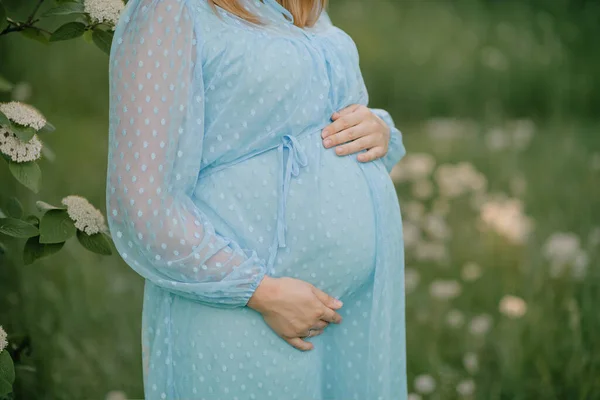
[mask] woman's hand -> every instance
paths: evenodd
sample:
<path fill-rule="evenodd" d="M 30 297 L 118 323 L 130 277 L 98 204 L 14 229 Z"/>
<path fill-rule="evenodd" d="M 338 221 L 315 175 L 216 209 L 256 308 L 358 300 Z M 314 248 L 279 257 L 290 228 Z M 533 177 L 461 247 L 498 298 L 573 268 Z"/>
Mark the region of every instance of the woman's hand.
<path fill-rule="evenodd" d="M 300 350 L 312 350 L 314 345 L 302 339 L 309 334 L 309 328 L 315 332 L 310 336 L 316 336 L 322 333 L 324 328 L 331 322 L 340 323 L 343 317 L 334 310 L 341 307 L 342 303 L 309 283 L 301 280 L 288 277 L 275 278 L 267 275 L 263 279 L 246 305 L 261 313 L 266 323 L 281 337 L 294 347 Z"/>
<path fill-rule="evenodd" d="M 390 130 L 386 123 L 376 115 L 366 106 L 357 104 L 353 104 L 333 114 L 332 117 L 333 123 L 324 128 L 322 132 L 323 143 L 326 148 L 337 146 L 335 150 L 337 155 L 345 155 L 355 153 L 366 149 L 367 151 L 357 156 L 358 161 L 365 162 L 372 161 L 383 156 L 387 153 L 390 136 Z"/>

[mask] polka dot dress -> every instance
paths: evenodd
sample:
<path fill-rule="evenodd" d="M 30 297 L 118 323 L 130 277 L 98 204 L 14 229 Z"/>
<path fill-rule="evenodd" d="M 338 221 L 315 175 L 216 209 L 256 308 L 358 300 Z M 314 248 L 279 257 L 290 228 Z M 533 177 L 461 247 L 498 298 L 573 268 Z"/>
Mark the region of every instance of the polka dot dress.
<path fill-rule="evenodd" d="M 357 49 L 349 35 L 333 25 L 324 11 L 315 25 L 302 29 L 293 24 L 293 15 L 275 0 L 241 0 L 242 5 L 262 21 L 255 25 L 203 0 L 130 0 L 117 24 L 110 59 L 110 126 L 106 201 L 109 227 L 119 253 L 128 265 L 145 279 L 142 336 L 145 399 L 205 399 L 209 400 L 284 399 L 388 400 L 406 399 L 406 388 L 402 220 L 398 200 L 388 172 L 405 153 L 401 134 L 386 110 L 371 108 L 392 129 L 387 156 L 369 163 L 358 162 L 355 154 L 340 156 L 322 146 L 321 130 L 330 123 L 332 113 L 354 103 L 368 105 L 368 95 L 361 74 Z M 303 279 L 344 302 L 342 324 L 330 324 L 322 335 L 310 338 L 315 349 L 303 352 L 289 345 L 265 324 L 260 314 L 245 305 L 265 275 Z"/>

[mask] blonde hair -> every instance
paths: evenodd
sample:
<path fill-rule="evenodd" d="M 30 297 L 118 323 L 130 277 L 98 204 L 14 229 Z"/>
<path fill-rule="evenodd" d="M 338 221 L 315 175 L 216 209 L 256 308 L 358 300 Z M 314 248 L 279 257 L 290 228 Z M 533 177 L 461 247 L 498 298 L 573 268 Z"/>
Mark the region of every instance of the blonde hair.
<path fill-rule="evenodd" d="M 312 26 L 316 22 L 324 8 L 326 7 L 327 0 L 276 0 L 293 15 L 294 20 L 294 24 L 300 27 Z M 231 13 L 252 23 L 260 24 L 260 20 L 253 14 L 244 8 L 239 0 L 209 0 L 210 5 L 214 8 L 218 6 Z"/>

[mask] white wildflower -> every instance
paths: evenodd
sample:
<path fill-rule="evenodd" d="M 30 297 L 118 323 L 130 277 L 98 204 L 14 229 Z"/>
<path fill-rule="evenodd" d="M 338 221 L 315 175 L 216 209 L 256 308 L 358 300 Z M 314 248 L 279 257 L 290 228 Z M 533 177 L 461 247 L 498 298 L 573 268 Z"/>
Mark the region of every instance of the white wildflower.
<path fill-rule="evenodd" d="M 445 164 L 438 167 L 434 174 L 435 180 L 439 188 L 440 195 L 449 198 L 454 198 L 470 192 L 481 192 L 485 190 L 487 186 L 487 181 L 484 175 L 475 169 L 472 164 L 466 162 L 462 162 L 457 164 Z"/>
<path fill-rule="evenodd" d="M 472 352 L 468 352 L 464 354 L 463 359 L 463 364 L 467 372 L 471 374 L 475 374 L 479 369 L 479 360 L 477 354 L 476 354 Z"/>
<path fill-rule="evenodd" d="M 84 11 L 88 14 L 94 22 L 104 23 L 112 27 L 117 24 L 121 13 L 125 6 L 123 0 L 84 0 Z"/>
<path fill-rule="evenodd" d="M 525 301 L 521 298 L 511 295 L 507 295 L 502 298 L 500 302 L 499 307 L 500 312 L 508 317 L 513 318 L 520 318 L 526 313 L 527 309 L 527 305 Z"/>
<path fill-rule="evenodd" d="M 433 297 L 440 300 L 447 300 L 452 299 L 457 297 L 461 294 L 462 288 L 459 282 L 452 280 L 436 280 L 431 283 L 429 288 L 430 294 Z"/>
<path fill-rule="evenodd" d="M 422 202 L 414 201 L 410 201 L 402 205 L 402 215 L 406 217 L 407 220 L 416 221 L 422 218 L 425 212 L 425 207 Z"/>
<path fill-rule="evenodd" d="M 514 125 L 512 133 L 512 137 L 513 147 L 519 150 L 525 150 L 529 145 L 534 135 L 536 127 L 533 121 L 526 119 L 519 120 L 513 121 L 512 125 Z"/>
<path fill-rule="evenodd" d="M 19 125 L 35 128 L 35 130 L 39 130 L 46 125 L 46 120 L 42 114 L 33 106 L 23 103 L 15 101 L 13 101 L 6 103 L 0 103 L 0 111 L 11 121 Z"/>
<path fill-rule="evenodd" d="M 393 175 L 394 181 L 398 183 L 409 181 L 417 181 L 426 178 L 430 176 L 435 166 L 435 160 L 432 155 L 423 153 L 415 153 L 405 156 L 398 164 L 398 168 Z"/>
<path fill-rule="evenodd" d="M 429 136 L 433 139 L 433 143 L 439 143 L 443 141 L 462 139 L 467 139 L 476 135 L 476 125 L 475 121 L 444 118 L 436 118 L 429 120 L 426 124 L 425 129 Z"/>
<path fill-rule="evenodd" d="M 432 376 L 428 375 L 420 375 L 415 378 L 414 385 L 416 391 L 423 394 L 429 394 L 435 391 L 436 385 L 436 381 Z"/>
<path fill-rule="evenodd" d="M 465 321 L 465 317 L 464 315 L 461 311 L 456 309 L 451 309 L 446 316 L 446 322 L 450 327 L 455 328 L 459 328 L 463 325 Z"/>
<path fill-rule="evenodd" d="M 10 157 L 12 161 L 20 163 L 21 162 L 27 162 L 39 159 L 41 155 L 42 144 L 36 133 L 27 143 L 18 138 L 15 134 L 0 127 L 0 152 Z"/>
<path fill-rule="evenodd" d="M 467 379 L 460 381 L 457 385 L 456 390 L 459 395 L 463 397 L 468 397 L 472 396 L 475 392 L 475 382 L 471 379 Z"/>
<path fill-rule="evenodd" d="M 403 234 L 404 244 L 406 248 L 412 247 L 420 243 L 421 237 L 421 229 L 415 224 L 409 221 L 405 221 L 403 224 Z"/>
<path fill-rule="evenodd" d="M 86 198 L 75 195 L 71 195 L 62 199 L 62 204 L 67 205 L 67 212 L 70 218 L 74 221 L 76 228 L 90 235 L 98 233 L 107 230 L 102 213 L 93 206 Z"/>
<path fill-rule="evenodd" d="M 419 261 L 426 262 L 430 261 L 431 262 L 441 263 L 445 261 L 449 258 L 448 250 L 445 244 L 440 242 L 435 242 L 419 241 L 416 245 L 414 254 L 416 259 Z"/>
<path fill-rule="evenodd" d="M 434 185 L 430 180 L 424 179 L 420 179 L 414 182 L 411 188 L 411 192 L 414 197 L 421 200 L 425 200 L 429 198 L 433 195 L 434 189 Z"/>
<path fill-rule="evenodd" d="M 563 274 L 566 270 L 570 268 L 571 276 L 577 279 L 581 279 L 585 276 L 589 262 L 589 257 L 585 250 L 581 248 L 581 243 L 580 239 L 575 233 L 569 232 L 556 232 L 547 239 L 542 251 L 544 256 L 550 264 L 550 273 L 552 277 L 558 277 Z"/>
<path fill-rule="evenodd" d="M 480 278 L 482 274 L 482 270 L 480 266 L 477 264 L 473 262 L 468 262 L 470 263 L 467 263 L 462 267 L 461 276 L 464 281 L 471 282 L 476 280 Z"/>
<path fill-rule="evenodd" d="M 491 316 L 485 314 L 481 314 L 472 318 L 469 324 L 469 332 L 474 335 L 483 335 L 487 333 L 491 329 L 493 321 Z"/>
<path fill-rule="evenodd" d="M 1 325 L 0 327 L 0 352 L 1 352 L 8 346 L 7 335 L 7 334 L 2 327 Z"/>
<path fill-rule="evenodd" d="M 418 285 L 420 281 L 420 275 L 418 271 L 412 268 L 406 268 L 405 271 L 405 289 L 407 293 L 413 292 L 416 288 Z"/>
<path fill-rule="evenodd" d="M 520 200 L 511 198 L 502 198 L 504 199 L 490 200 L 481 206 L 480 218 L 485 227 L 493 230 L 500 235 L 517 244 L 521 244 L 526 241 L 532 229 L 532 220 L 523 213 L 523 205 Z"/>
<path fill-rule="evenodd" d="M 451 236 L 451 231 L 446 221 L 442 216 L 435 214 L 429 214 L 424 218 L 423 225 L 424 230 L 428 233 L 430 237 L 436 240 L 448 240 Z"/>
<path fill-rule="evenodd" d="M 122 391 L 113 390 L 113 391 L 108 392 L 105 398 L 105 400 L 127 400 L 127 398 L 126 394 Z"/>
<path fill-rule="evenodd" d="M 414 393 L 409 393 L 407 399 L 408 400 L 422 400 L 422 396 L 418 394 Z"/>
<path fill-rule="evenodd" d="M 487 148 L 491 151 L 501 151 L 507 149 L 510 145 L 510 139 L 507 133 L 500 128 L 491 129 L 486 135 L 485 138 Z"/>

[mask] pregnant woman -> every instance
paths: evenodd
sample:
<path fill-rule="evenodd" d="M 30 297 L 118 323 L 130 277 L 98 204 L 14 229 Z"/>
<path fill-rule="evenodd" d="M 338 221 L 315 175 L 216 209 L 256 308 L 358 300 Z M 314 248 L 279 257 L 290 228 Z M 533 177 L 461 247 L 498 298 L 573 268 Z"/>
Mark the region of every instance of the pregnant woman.
<path fill-rule="evenodd" d="M 385 110 L 368 108 L 368 96 L 360 70 L 357 50 L 351 38 L 330 22 L 321 0 L 130 0 L 116 27 L 110 61 L 110 126 L 107 189 L 108 222 L 118 251 L 127 264 L 145 278 L 142 329 L 143 371 L 145 399 L 269 400 L 274 399 L 398 400 L 406 398 L 403 256 L 402 225 L 398 200 L 388 172 L 405 153 L 400 133 Z"/>

